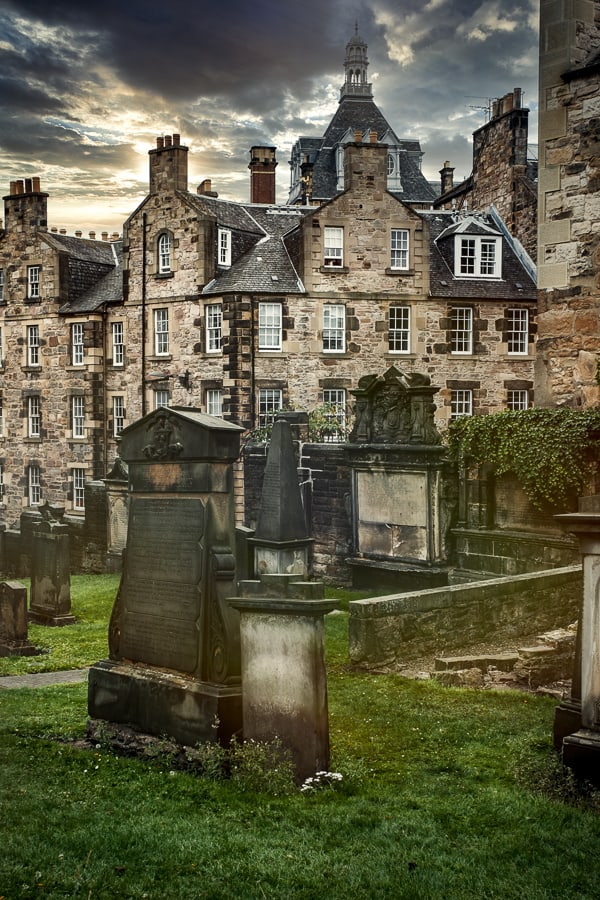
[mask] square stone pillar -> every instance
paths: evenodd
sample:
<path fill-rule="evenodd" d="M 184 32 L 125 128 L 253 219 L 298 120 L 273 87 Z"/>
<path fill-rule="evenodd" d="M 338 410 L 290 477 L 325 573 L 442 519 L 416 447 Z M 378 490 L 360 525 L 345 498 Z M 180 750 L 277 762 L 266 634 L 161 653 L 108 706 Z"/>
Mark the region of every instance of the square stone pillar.
<path fill-rule="evenodd" d="M 579 627 L 581 727 L 575 732 L 564 737 L 562 747 L 564 764 L 573 770 L 577 776 L 585 778 L 595 784 L 600 786 L 600 512 L 579 512 L 575 514 L 556 516 L 566 527 L 578 537 L 583 565 L 583 602 Z"/>
<path fill-rule="evenodd" d="M 265 742 L 279 739 L 285 749 L 290 750 L 298 783 L 319 771 L 328 771 L 330 761 L 326 672 L 324 654 L 324 615 L 335 609 L 335 602 L 322 599 L 322 584 L 296 583 L 288 576 L 275 575 L 262 582 L 242 582 L 239 587 L 247 596 L 228 600 L 240 613 L 243 727 L 244 739 Z M 278 577 L 281 590 L 273 597 Z M 307 599 L 319 593 L 319 599 Z"/>

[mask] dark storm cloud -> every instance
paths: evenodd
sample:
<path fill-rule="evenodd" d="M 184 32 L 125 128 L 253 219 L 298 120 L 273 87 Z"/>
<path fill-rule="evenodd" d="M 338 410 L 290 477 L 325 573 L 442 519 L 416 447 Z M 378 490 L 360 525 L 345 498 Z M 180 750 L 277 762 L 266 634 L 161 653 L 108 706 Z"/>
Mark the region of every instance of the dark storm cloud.
<path fill-rule="evenodd" d="M 0 148 L 4 162 L 2 179 L 30 174 L 32 165 L 50 179 L 51 202 L 59 203 L 63 197 L 88 197 L 97 183 L 96 197 L 114 193 L 114 205 L 131 212 L 147 185 L 147 156 L 157 134 L 179 132 L 190 149 L 190 180 L 212 176 L 222 197 L 248 199 L 248 149 L 254 144 L 277 145 L 279 200 L 285 201 L 288 181 L 287 164 L 292 142 L 300 135 L 321 135 L 335 110 L 342 80 L 345 45 L 357 24 L 367 44 L 375 100 L 399 137 L 418 137 L 425 152 L 424 170 L 432 181 L 446 158 L 455 166 L 457 179 L 471 171 L 471 132 L 484 124 L 487 101 L 519 86 L 531 105 L 536 99 L 536 0 L 329 0 L 254 0 L 207 0 L 193 4 L 185 0 L 103 0 L 5 0 L 0 11 Z M 121 228 L 121 221 L 106 222 L 108 228 Z"/>

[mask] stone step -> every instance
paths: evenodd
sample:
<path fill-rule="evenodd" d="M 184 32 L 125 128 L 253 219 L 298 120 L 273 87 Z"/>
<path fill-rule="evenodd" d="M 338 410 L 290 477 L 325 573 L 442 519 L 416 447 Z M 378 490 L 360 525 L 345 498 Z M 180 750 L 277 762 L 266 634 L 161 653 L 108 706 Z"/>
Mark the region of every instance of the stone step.
<path fill-rule="evenodd" d="M 453 657 L 443 657 L 435 659 L 435 671 L 466 670 L 476 668 L 486 671 L 489 667 L 493 667 L 502 671 L 510 672 L 519 658 L 519 654 L 516 652 L 505 652 L 493 653 L 482 655 L 469 655 Z"/>

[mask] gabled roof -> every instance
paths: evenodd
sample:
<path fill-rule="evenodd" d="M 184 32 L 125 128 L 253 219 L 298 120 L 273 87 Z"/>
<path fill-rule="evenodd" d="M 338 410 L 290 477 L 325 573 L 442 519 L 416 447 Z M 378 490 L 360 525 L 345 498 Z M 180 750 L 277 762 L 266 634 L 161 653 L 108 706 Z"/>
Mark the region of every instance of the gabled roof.
<path fill-rule="evenodd" d="M 227 269 L 221 271 L 203 290 L 203 294 L 210 295 L 239 292 L 257 294 L 303 293 L 305 289 L 288 253 L 284 238 L 297 227 L 306 212 L 296 207 L 287 207 L 256 205 L 239 206 L 240 217 L 251 222 L 258 240 Z M 218 224 L 222 222 L 219 201 L 214 201 Z"/>
<path fill-rule="evenodd" d="M 445 211 L 424 211 L 420 214 L 429 223 L 430 235 L 430 296 L 438 298 L 477 300 L 535 301 L 537 297 L 536 283 L 532 276 L 534 266 L 531 260 L 524 260 L 525 251 L 506 230 L 500 229 L 493 214 L 470 215 L 460 220 L 454 213 Z M 455 276 L 454 271 L 454 238 L 456 234 L 488 235 L 502 237 L 502 273 L 499 279 Z"/>
<path fill-rule="evenodd" d="M 59 309 L 60 314 L 86 313 L 91 312 L 108 303 L 119 303 L 123 295 L 122 272 L 122 241 L 98 241 L 44 231 L 41 236 L 50 247 L 66 257 L 68 270 L 68 300 Z"/>

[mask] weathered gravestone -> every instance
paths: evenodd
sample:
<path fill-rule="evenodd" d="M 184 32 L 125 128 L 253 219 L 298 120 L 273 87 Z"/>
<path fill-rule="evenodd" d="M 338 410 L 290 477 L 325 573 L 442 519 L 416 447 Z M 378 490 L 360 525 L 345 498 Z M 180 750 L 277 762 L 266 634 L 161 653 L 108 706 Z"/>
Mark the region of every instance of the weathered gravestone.
<path fill-rule="evenodd" d="M 47 502 L 39 508 L 41 519 L 33 526 L 32 539 L 31 582 L 29 619 L 33 622 L 49 626 L 64 626 L 74 624 L 76 620 L 71 613 L 70 572 L 70 543 L 68 526 L 63 520 L 65 507 L 53 506 Z"/>
<path fill-rule="evenodd" d="M 352 494 L 354 555 L 350 560 L 355 586 L 371 585 L 379 579 L 399 587 L 431 586 L 446 583 L 448 557 L 447 536 L 450 528 L 451 508 L 447 501 L 447 482 L 444 476 L 446 454 L 435 426 L 433 396 L 437 391 L 427 375 L 405 374 L 392 366 L 382 375 L 369 375 L 361 378 L 357 389 L 352 391 L 356 399 L 356 421 L 346 449 L 352 470 Z"/>
<path fill-rule="evenodd" d="M 13 656 L 28 656 L 37 655 L 41 652 L 28 641 L 27 602 L 27 589 L 22 583 L 15 581 L 0 582 L 0 657 Z"/>
<path fill-rule="evenodd" d="M 130 492 L 127 537 L 122 576 L 109 627 L 109 659 L 98 663 L 90 669 L 88 706 L 91 717 L 125 725 L 143 733 L 168 736 L 183 744 L 218 739 L 225 742 L 241 728 L 239 616 L 225 601 L 235 583 L 233 463 L 238 458 L 241 427 L 188 408 L 160 408 L 122 431 L 120 453 L 128 467 Z"/>
<path fill-rule="evenodd" d="M 275 420 L 269 450 L 254 544 L 259 578 L 238 582 L 239 596 L 229 601 L 240 613 L 243 701 L 243 730 L 245 740 L 270 741 L 278 739 L 291 756 L 298 782 L 329 768 L 329 739 L 326 671 L 324 653 L 324 615 L 335 608 L 335 602 L 324 599 L 324 584 L 306 580 L 309 544 L 289 423 L 281 416 Z"/>

